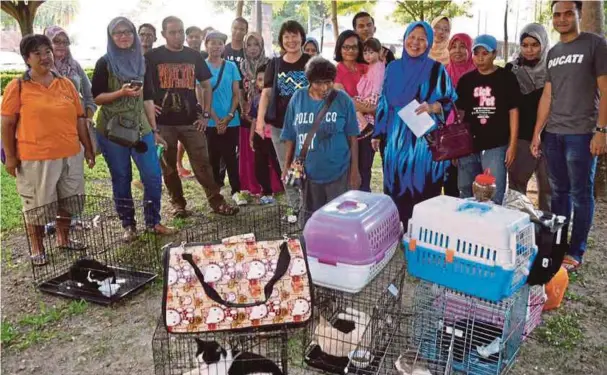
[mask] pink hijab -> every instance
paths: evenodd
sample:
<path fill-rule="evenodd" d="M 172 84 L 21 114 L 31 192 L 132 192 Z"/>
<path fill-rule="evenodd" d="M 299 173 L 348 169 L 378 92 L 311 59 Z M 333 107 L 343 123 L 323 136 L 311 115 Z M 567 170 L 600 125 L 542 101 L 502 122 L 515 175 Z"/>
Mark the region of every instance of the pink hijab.
<path fill-rule="evenodd" d="M 449 42 L 448 46 L 449 51 L 455 41 L 459 40 L 464 43 L 468 52 L 468 59 L 461 63 L 454 63 L 451 59 L 446 67 L 446 69 L 452 82 L 455 88 L 461 77 L 465 74 L 475 69 L 472 58 L 472 46 L 473 42 L 472 38 L 468 35 L 464 33 L 460 33 L 453 36 Z"/>

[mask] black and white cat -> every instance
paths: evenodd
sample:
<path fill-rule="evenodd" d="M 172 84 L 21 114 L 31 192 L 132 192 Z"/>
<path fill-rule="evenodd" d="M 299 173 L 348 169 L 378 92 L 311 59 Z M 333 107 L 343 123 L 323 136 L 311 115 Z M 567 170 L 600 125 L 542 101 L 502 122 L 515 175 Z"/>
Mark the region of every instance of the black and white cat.
<path fill-rule="evenodd" d="M 248 352 L 241 352 L 237 350 L 227 349 L 222 348 L 216 341 L 204 341 L 196 338 L 197 348 L 196 356 L 201 368 L 182 374 L 185 375 L 283 375 L 281 369 L 272 361 L 267 358 L 260 355 Z"/>
<path fill-rule="evenodd" d="M 76 282 L 79 287 L 87 289 L 93 289 L 101 292 L 104 296 L 109 297 L 115 294 L 124 282 L 124 280 L 118 279 L 117 281 L 115 272 L 107 266 L 95 260 L 88 258 L 80 258 L 70 268 L 69 273 L 70 279 L 74 282 Z"/>

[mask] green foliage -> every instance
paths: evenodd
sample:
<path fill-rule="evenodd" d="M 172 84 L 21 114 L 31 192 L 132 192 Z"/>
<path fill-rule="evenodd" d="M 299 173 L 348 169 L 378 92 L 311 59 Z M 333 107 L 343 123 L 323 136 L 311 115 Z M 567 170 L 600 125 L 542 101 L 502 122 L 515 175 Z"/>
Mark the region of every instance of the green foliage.
<path fill-rule="evenodd" d="M 2 71 L 1 73 L 0 71 L 0 76 L 1 94 L 3 95 L 4 93 L 4 89 L 8 83 L 14 79 L 19 77 L 23 75 L 23 71 Z M 84 69 L 85 72 L 89 78 L 90 79 L 92 79 L 93 70 L 92 68 L 90 69 Z"/>
<path fill-rule="evenodd" d="M 34 27 L 40 29 L 44 28 L 51 25 L 59 25 L 66 26 L 73 21 L 80 8 L 80 0 L 62 0 L 60 1 L 46 1 L 38 8 L 34 22 Z M 17 28 L 18 24 L 16 20 L 8 14 L 2 11 L 1 24 L 3 28 Z"/>
<path fill-rule="evenodd" d="M 58 307 L 54 306 L 50 307 L 43 302 L 40 302 L 40 310 L 32 314 L 27 314 L 21 317 L 16 324 L 12 323 L 5 319 L 2 320 L 1 335 L 1 341 L 3 349 L 13 347 L 19 350 L 23 350 L 34 344 L 51 339 L 61 333 L 52 326 L 65 318 L 66 318 L 84 313 L 88 307 L 87 301 L 72 301 Z"/>
<path fill-rule="evenodd" d="M 575 313 L 564 313 L 562 314 L 552 316 L 545 320 L 545 324 L 537 329 L 537 335 L 540 340 L 552 346 L 563 348 L 569 350 L 578 345 L 584 337 L 580 322 L 580 317 Z"/>
<path fill-rule="evenodd" d="M 461 16 L 472 17 L 468 12 L 472 4 L 471 0 L 466 0 L 461 4 L 454 3 L 450 0 L 446 1 L 437 1 L 426 0 L 422 1 L 397 1 L 398 6 L 392 18 L 397 22 L 408 23 L 421 20 L 430 21 L 439 15 L 443 15 L 449 17 L 454 17 Z"/>

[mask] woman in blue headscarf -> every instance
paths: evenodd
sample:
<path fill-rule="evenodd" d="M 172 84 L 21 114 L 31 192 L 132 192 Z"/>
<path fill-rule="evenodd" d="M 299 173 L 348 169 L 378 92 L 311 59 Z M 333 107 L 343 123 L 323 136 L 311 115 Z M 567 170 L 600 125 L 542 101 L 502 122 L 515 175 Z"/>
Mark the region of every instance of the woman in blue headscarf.
<path fill-rule="evenodd" d="M 95 102 L 100 108 L 97 120 L 97 138 L 101 152 L 106 161 L 111 175 L 113 192 L 116 208 L 125 231 L 123 237 L 125 243 L 136 239 L 136 230 L 135 211 L 133 205 L 131 187 L 132 174 L 131 169 L 131 157 L 137 166 L 144 188 L 144 200 L 151 203 L 144 205 L 144 219 L 147 230 L 159 234 L 172 234 L 173 230 L 160 224 L 160 214 L 162 179 L 160 165 L 156 150 L 156 143 L 167 144 L 157 132 L 152 83 L 144 82 L 145 64 L 141 44 L 134 25 L 127 18 L 117 17 L 110 22 L 107 31 L 107 53 L 97 61 L 92 80 L 92 91 Z M 139 126 L 141 138 L 137 147 L 129 148 L 107 139 L 108 123 L 117 117 L 119 123 L 133 122 Z"/>
<path fill-rule="evenodd" d="M 445 171 L 449 162 L 434 162 L 425 137 L 417 138 L 397 113 L 414 99 L 421 103 L 415 112 L 420 113 L 427 112 L 436 121 L 444 121 L 444 113 L 449 113 L 451 106 L 450 102 L 456 100 L 457 96 L 444 66 L 428 57 L 433 41 L 433 29 L 427 22 L 413 22 L 406 30 L 403 43 L 403 57 L 389 64 L 385 76 L 383 92 L 377 107 L 376 124 L 372 143 L 375 150 L 379 149 L 379 139 L 385 139 L 386 144 L 384 159 L 384 192 L 392 197 L 398 208 L 401 220 L 406 228 L 415 204 L 440 194 Z"/>

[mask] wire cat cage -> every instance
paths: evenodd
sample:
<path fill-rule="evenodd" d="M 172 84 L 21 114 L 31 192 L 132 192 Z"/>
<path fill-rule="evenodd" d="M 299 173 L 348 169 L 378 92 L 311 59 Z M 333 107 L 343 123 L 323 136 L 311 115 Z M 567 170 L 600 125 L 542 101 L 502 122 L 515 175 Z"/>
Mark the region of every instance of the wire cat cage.
<path fill-rule="evenodd" d="M 167 332 L 161 319 L 155 331 L 152 342 L 155 375 L 200 375 L 253 374 L 288 375 L 288 330 L 264 331 L 254 331 L 243 333 L 226 332 L 195 335 L 172 334 Z"/>
<path fill-rule="evenodd" d="M 145 215 L 150 203 L 132 200 L 118 200 L 102 196 L 76 195 L 41 207 L 26 211 L 23 215 L 28 241 L 34 283 L 41 291 L 55 295 L 83 300 L 104 305 L 112 304 L 135 292 L 156 278 L 156 270 L 158 266 L 158 246 L 156 236 L 145 232 Z M 116 211 L 132 214 L 135 222 L 138 235 L 135 241 L 126 244 L 122 239 L 124 231 L 122 223 Z"/>
<path fill-rule="evenodd" d="M 405 266 L 401 251 L 400 242 L 402 231 L 396 207 L 390 198 L 381 194 L 373 194 L 356 191 L 350 191 L 335 199 L 313 214 L 307 223 L 304 232 L 315 295 L 314 321 L 306 336 L 304 361 L 310 370 L 337 373 L 343 373 L 351 355 L 367 331 L 379 329 L 380 325 L 375 323 L 386 320 L 386 312 L 400 305 L 405 272 Z"/>
<path fill-rule="evenodd" d="M 507 371 L 513 364 L 520 347 L 525 326 L 529 296 L 529 288 L 526 284 L 512 296 L 498 303 L 491 302 L 473 297 L 427 282 L 421 282 L 416 289 L 414 300 L 414 313 L 411 331 L 411 350 L 417 348 L 416 352 L 419 359 L 428 364 L 445 364 L 449 373 L 458 371 L 471 374 L 488 375 L 498 375 Z"/>

